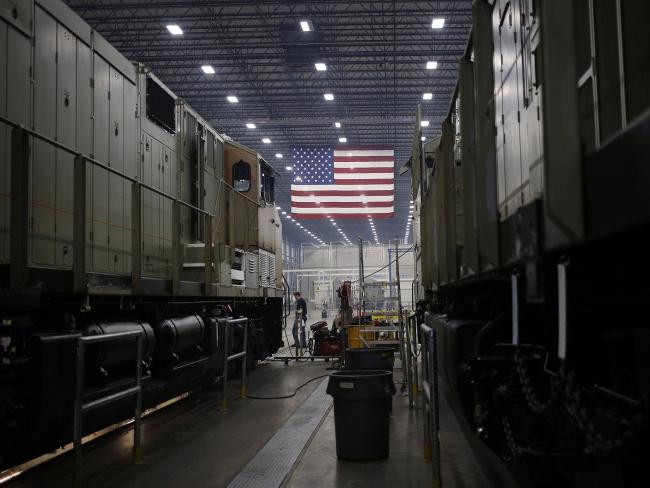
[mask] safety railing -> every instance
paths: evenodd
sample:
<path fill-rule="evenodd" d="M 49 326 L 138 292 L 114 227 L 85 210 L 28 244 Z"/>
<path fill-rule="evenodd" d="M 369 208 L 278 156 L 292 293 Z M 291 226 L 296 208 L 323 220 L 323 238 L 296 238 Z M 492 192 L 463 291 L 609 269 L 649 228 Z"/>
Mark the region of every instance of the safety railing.
<path fill-rule="evenodd" d="M 98 409 L 129 397 L 135 397 L 133 447 L 133 463 L 141 463 L 141 419 L 142 397 L 142 372 L 141 368 L 143 349 L 143 331 L 130 331 L 125 332 L 92 336 L 80 336 L 78 340 L 76 360 L 76 379 L 73 428 L 74 469 L 73 480 L 75 488 L 82 487 L 82 474 L 83 460 L 82 453 L 83 417 L 86 413 Z M 103 397 L 84 403 L 85 389 L 85 368 L 86 346 L 102 343 L 130 340 L 135 338 L 136 344 L 135 385 Z"/>
<path fill-rule="evenodd" d="M 29 137 L 42 141 L 73 156 L 73 245 L 73 288 L 83 294 L 87 289 L 86 272 L 86 187 L 88 165 L 120 178 L 131 185 L 131 233 L 131 274 L 133 290 L 138 290 L 141 284 L 144 267 L 142 257 L 146 231 L 142 213 L 144 192 L 155 195 L 171 203 L 171 276 L 173 294 L 177 294 L 180 288 L 183 268 L 181 242 L 181 209 L 200 214 L 205 252 L 204 263 L 205 295 L 211 294 L 213 282 L 213 244 L 221 222 L 216 211 L 217 201 L 213 213 L 186 202 L 92 157 L 84 154 L 62 143 L 0 115 L 0 122 L 12 127 L 11 146 L 12 203 L 11 210 L 11 244 L 10 281 L 13 289 L 21 289 L 26 285 L 28 262 L 27 252 L 28 232 L 28 210 L 30 201 L 29 184 Z M 248 225 L 250 220 L 248 206 L 260 207 L 258 202 L 234 190 L 235 189 L 221 178 L 219 188 L 224 187 L 230 191 L 226 197 L 231 208 L 239 201 L 243 202 Z M 230 216 L 226 232 L 229 242 L 234 234 L 234 216 Z M 245 245 L 251 240 L 247 232 L 244 237 Z M 157 237 L 165 240 L 165 236 L 148 236 Z"/>
<path fill-rule="evenodd" d="M 239 318 L 237 319 L 225 319 L 221 322 L 225 324 L 224 333 L 224 366 L 222 378 L 222 410 L 227 412 L 228 406 L 227 392 L 228 374 L 228 364 L 233 361 L 242 358 L 241 384 L 240 389 L 240 397 L 245 398 L 247 394 L 246 371 L 248 339 L 248 326 L 249 322 L 247 318 Z M 230 355 L 228 353 L 230 347 L 229 328 L 243 323 L 244 327 L 243 351 Z"/>
<path fill-rule="evenodd" d="M 421 351 L 423 377 L 422 382 L 425 415 L 424 430 L 424 459 L 432 462 L 433 487 L 438 488 L 442 487 L 439 436 L 439 406 L 437 360 L 437 343 L 435 330 L 422 323 L 420 327 L 422 353 Z"/>

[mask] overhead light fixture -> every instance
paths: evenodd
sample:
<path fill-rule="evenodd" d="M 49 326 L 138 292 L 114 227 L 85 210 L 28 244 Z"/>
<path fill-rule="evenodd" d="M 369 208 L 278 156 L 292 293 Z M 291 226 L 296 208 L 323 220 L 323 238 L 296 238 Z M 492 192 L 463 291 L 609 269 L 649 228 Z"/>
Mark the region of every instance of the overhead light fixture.
<path fill-rule="evenodd" d="M 227 96 L 227 98 L 228 102 L 233 103 L 238 103 L 239 101 L 237 97 L 233 95 L 229 95 L 231 96 Z"/>
<path fill-rule="evenodd" d="M 280 159 L 284 156 L 280 153 L 276 153 L 275 156 L 276 158 Z"/>
<path fill-rule="evenodd" d="M 183 35 L 183 31 L 178 25 L 174 24 L 171 24 L 166 26 L 167 30 L 173 35 L 177 36 L 179 35 Z"/>
<path fill-rule="evenodd" d="M 293 166 L 288 165 L 290 166 L 285 166 L 285 169 L 288 171 L 293 171 Z"/>
<path fill-rule="evenodd" d="M 341 123 L 339 122 L 335 122 L 334 124 L 336 128 L 341 128 Z"/>
<path fill-rule="evenodd" d="M 443 18 L 433 18 L 432 21 L 431 28 L 434 29 L 440 29 L 444 27 L 445 19 Z"/>
<path fill-rule="evenodd" d="M 429 125 L 429 121 L 427 120 L 423 120 L 420 122 L 420 126 L 423 127 L 428 127 Z"/>
<path fill-rule="evenodd" d="M 300 22 L 300 26 L 303 32 L 309 32 L 313 30 L 313 25 L 311 21 L 309 20 L 303 20 L 301 21 Z"/>
<path fill-rule="evenodd" d="M 432 98 L 432 93 L 424 93 L 423 96 L 423 100 L 431 100 Z"/>
<path fill-rule="evenodd" d="M 437 61 L 428 61 L 426 64 L 426 69 L 430 70 L 437 69 L 438 64 Z"/>
<path fill-rule="evenodd" d="M 345 143 L 347 142 L 347 138 L 345 137 L 339 137 L 339 142 L 341 143 Z"/>
<path fill-rule="evenodd" d="M 256 127 L 257 126 L 253 123 L 246 123 L 246 127 L 249 129 L 255 129 Z"/>
<path fill-rule="evenodd" d="M 423 141 L 424 142 L 426 138 L 424 137 L 426 136 L 421 136 L 421 141 Z"/>
<path fill-rule="evenodd" d="M 323 62 L 318 62 L 314 64 L 317 71 L 326 71 L 327 69 L 327 67 L 325 63 Z"/>
<path fill-rule="evenodd" d="M 262 142 L 266 144 L 270 144 L 271 143 L 271 139 L 267 137 L 266 137 L 262 139 Z"/>
<path fill-rule="evenodd" d="M 330 101 L 334 100 L 334 95 L 331 93 L 325 93 L 324 95 L 324 99 L 328 101 Z"/>
<path fill-rule="evenodd" d="M 215 72 L 214 68 L 210 65 L 204 65 L 200 67 L 202 71 L 207 74 L 214 74 Z"/>
<path fill-rule="evenodd" d="M 277 211 L 278 210 L 281 210 L 281 207 L 280 206 L 276 206 Z"/>

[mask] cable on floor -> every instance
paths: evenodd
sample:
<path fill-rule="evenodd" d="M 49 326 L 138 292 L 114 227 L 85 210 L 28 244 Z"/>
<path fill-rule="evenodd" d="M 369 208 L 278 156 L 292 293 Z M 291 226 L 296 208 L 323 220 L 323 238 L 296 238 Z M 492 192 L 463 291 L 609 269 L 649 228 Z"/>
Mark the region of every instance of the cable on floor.
<path fill-rule="evenodd" d="M 296 396 L 297 392 L 308 384 L 318 379 L 324 378 L 329 376 L 329 374 L 325 374 L 310 379 L 296 388 L 292 394 L 280 396 L 263 397 L 259 396 L 250 395 L 246 395 L 247 398 L 263 400 L 273 400 L 286 399 L 291 398 Z"/>

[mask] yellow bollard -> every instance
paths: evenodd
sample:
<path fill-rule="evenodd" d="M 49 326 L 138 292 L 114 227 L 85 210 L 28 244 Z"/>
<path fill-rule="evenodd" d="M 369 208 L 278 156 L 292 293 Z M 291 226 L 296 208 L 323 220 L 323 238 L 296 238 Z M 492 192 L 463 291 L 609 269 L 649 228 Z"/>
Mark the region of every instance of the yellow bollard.
<path fill-rule="evenodd" d="M 247 390 L 245 386 L 241 386 L 240 389 L 240 397 L 242 398 L 246 398 L 247 394 Z"/>
<path fill-rule="evenodd" d="M 142 460 L 142 455 L 141 448 L 139 447 L 134 447 L 133 450 L 133 463 L 136 464 L 141 464 Z"/>
<path fill-rule="evenodd" d="M 224 398 L 222 401 L 222 406 L 221 410 L 223 411 L 227 411 L 228 410 L 228 406 L 227 408 L 228 403 L 227 398 Z"/>
<path fill-rule="evenodd" d="M 425 442 L 424 447 L 424 461 L 427 462 L 431 462 L 432 460 L 432 448 L 431 444 Z"/>

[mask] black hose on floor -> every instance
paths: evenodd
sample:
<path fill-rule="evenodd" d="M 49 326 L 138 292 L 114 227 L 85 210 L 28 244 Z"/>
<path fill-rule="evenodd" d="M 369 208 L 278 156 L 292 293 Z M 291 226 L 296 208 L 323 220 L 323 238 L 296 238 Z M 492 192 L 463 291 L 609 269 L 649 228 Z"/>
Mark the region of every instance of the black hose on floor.
<path fill-rule="evenodd" d="M 300 389 L 304 387 L 311 382 L 321 378 L 329 377 L 329 374 L 325 374 L 310 379 L 296 388 L 292 394 L 280 396 L 263 397 L 251 395 L 246 395 L 247 398 L 263 400 L 273 400 L 286 399 L 294 397 Z"/>

